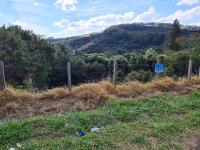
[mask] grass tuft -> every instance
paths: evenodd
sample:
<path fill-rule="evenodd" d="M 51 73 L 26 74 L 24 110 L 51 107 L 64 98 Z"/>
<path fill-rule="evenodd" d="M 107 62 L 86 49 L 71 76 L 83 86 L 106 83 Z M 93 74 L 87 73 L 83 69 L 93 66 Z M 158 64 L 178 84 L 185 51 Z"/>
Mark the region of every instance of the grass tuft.
<path fill-rule="evenodd" d="M 40 93 L 36 95 L 36 99 L 38 100 L 51 99 L 56 99 L 54 100 L 59 99 L 61 99 L 69 96 L 70 94 L 68 90 L 64 88 L 56 88 L 49 90 L 45 92 Z"/>
<path fill-rule="evenodd" d="M 84 84 L 77 87 L 73 88 L 72 93 L 73 96 L 75 96 L 75 103 L 81 108 L 87 107 L 91 108 L 99 104 L 106 103 L 104 102 L 108 99 L 109 95 L 105 88 L 102 87 L 102 82 L 101 84 L 95 83 L 91 83 L 89 84 Z M 77 102 L 78 100 L 78 104 Z"/>
<path fill-rule="evenodd" d="M 188 86 L 186 85 L 200 84 L 200 78 L 196 76 L 194 76 L 190 79 L 184 78 L 181 80 L 181 85 Z"/>
<path fill-rule="evenodd" d="M 153 80 L 149 83 L 146 84 L 146 89 L 148 90 L 152 90 L 150 91 L 155 90 L 167 90 L 175 86 L 176 84 L 176 83 L 172 78 L 166 77 L 164 78 L 163 78 L 159 80 Z"/>
<path fill-rule="evenodd" d="M 145 88 L 144 85 L 137 81 L 131 81 L 129 82 L 128 82 L 124 84 L 117 86 L 116 92 L 117 96 L 124 97 L 131 97 L 141 94 L 145 92 Z"/>

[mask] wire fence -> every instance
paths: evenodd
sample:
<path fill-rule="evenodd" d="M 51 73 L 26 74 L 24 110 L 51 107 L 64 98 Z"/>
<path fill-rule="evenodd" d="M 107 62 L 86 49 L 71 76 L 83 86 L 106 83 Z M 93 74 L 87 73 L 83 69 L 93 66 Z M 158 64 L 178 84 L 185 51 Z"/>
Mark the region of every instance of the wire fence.
<path fill-rule="evenodd" d="M 83 83 L 96 82 L 100 81 L 107 78 L 112 79 L 113 83 L 116 84 L 116 83 L 121 81 L 128 74 L 133 71 L 142 70 L 146 71 L 149 70 L 156 76 L 156 74 L 163 75 L 167 75 L 166 69 L 171 67 L 169 66 L 171 65 L 165 65 L 165 70 L 161 73 L 156 73 L 155 70 L 155 66 L 156 62 L 155 62 L 151 64 L 134 64 L 136 65 L 115 61 L 117 62 L 117 66 L 114 65 L 114 62 L 109 66 L 103 70 L 102 69 L 94 68 L 90 70 L 84 70 L 82 73 L 82 69 L 80 72 L 81 67 L 73 67 L 73 64 L 71 64 L 70 73 L 71 71 L 71 84 L 74 85 Z M 194 74 L 198 75 L 200 78 L 200 64 L 194 66 L 187 61 L 184 65 L 180 67 L 181 69 L 178 68 L 176 74 L 177 72 L 177 78 L 180 76 L 184 76 L 190 78 L 191 75 Z M 61 82 L 51 83 L 50 82 L 50 86 L 58 86 L 63 84 L 64 85 L 69 86 L 68 75 L 67 70 L 67 68 L 65 73 L 56 74 L 55 77 L 56 79 L 60 79 Z"/>
<path fill-rule="evenodd" d="M 44 71 L 34 71 L 34 75 L 30 73 L 30 78 L 35 81 L 39 79 L 44 76 L 50 80 L 47 81 L 48 87 L 52 87 L 65 86 L 71 88 L 71 86 L 80 84 L 84 83 L 97 82 L 108 78 L 113 80 L 111 81 L 115 84 L 118 82 L 123 81 L 126 76 L 130 73 L 134 71 L 142 70 L 145 71 L 149 71 L 153 74 L 156 75 L 155 70 L 155 66 L 156 62 L 146 63 L 129 63 L 122 61 L 115 60 L 115 61 L 109 63 L 105 65 L 99 64 L 101 65 L 90 65 L 86 67 L 83 65 L 79 65 L 71 63 L 70 68 L 67 65 L 62 67 L 60 66 L 54 66 L 54 68 L 50 70 Z M 200 64 L 196 63 L 198 64 L 193 65 L 193 61 L 182 61 L 185 63 L 179 64 L 175 64 L 177 69 L 172 71 L 176 72 L 177 78 L 180 76 L 188 76 L 188 78 L 193 74 L 197 74 L 200 78 Z M 0 87 L 4 88 L 5 86 L 4 80 L 8 78 L 11 79 L 15 80 L 15 78 L 20 79 L 26 78 L 22 76 L 26 73 L 17 73 L 14 75 L 5 75 L 4 70 L 4 66 L 0 65 Z M 161 73 L 163 75 L 170 75 L 171 70 L 170 69 L 171 64 L 168 64 L 164 62 L 165 66 L 165 70 Z M 62 68 L 62 70 L 59 69 Z M 160 76 L 160 72 L 159 75 Z"/>

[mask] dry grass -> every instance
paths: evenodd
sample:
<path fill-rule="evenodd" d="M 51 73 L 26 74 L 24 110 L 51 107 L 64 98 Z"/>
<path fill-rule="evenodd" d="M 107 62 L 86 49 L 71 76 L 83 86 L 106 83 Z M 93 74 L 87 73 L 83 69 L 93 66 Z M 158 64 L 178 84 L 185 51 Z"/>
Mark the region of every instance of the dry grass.
<path fill-rule="evenodd" d="M 200 78 L 196 76 L 194 76 L 190 79 L 186 79 L 186 78 L 181 79 L 181 80 L 180 84 L 185 86 L 189 85 L 200 84 Z"/>
<path fill-rule="evenodd" d="M 159 80 L 153 80 L 150 82 L 146 84 L 143 84 L 137 81 L 130 81 L 121 85 L 117 86 L 116 93 L 117 96 L 124 97 L 132 97 L 147 93 L 154 91 L 154 92 L 158 91 L 167 90 L 175 86 L 176 86 L 176 82 L 172 79 L 168 77 L 166 77 Z"/>
<path fill-rule="evenodd" d="M 145 85 L 147 90 L 148 91 L 163 90 L 167 90 L 175 86 L 176 84 L 176 83 L 172 78 L 166 77 L 164 78 L 163 78 L 159 80 L 153 80 Z"/>
<path fill-rule="evenodd" d="M 49 100 L 47 99 L 54 100 L 64 99 L 67 98 L 74 99 L 74 101 L 73 105 L 75 105 L 80 109 L 85 109 L 93 107 L 101 103 L 103 103 L 107 100 L 109 96 L 114 95 L 121 97 L 133 97 L 138 96 L 143 94 L 147 94 L 147 95 L 151 92 L 162 91 L 166 91 L 173 88 L 181 86 L 187 86 L 195 84 L 200 84 L 200 78 L 196 77 L 192 77 L 189 81 L 189 79 L 183 79 L 182 78 L 181 83 L 179 83 L 172 79 L 168 77 L 166 77 L 156 81 L 154 80 L 146 84 L 143 84 L 137 81 L 130 81 L 126 83 L 119 85 L 116 86 L 116 87 L 112 84 L 110 80 L 104 80 L 97 83 L 82 84 L 82 85 L 73 88 L 71 92 L 68 91 L 68 89 L 62 88 L 57 88 L 43 92 L 35 94 L 24 91 L 14 90 L 16 89 L 10 88 L 10 87 L 0 93 L 0 106 L 7 105 L 5 104 L 15 102 L 22 101 L 20 102 L 27 101 L 32 101 Z"/>
<path fill-rule="evenodd" d="M 17 101 L 27 101 L 32 100 L 34 99 L 34 95 L 31 93 L 25 91 L 17 90 L 16 90 L 12 88 L 8 88 L 6 89 L 1 92 L 0 93 L 0 104 L 3 103 L 7 103 Z"/>
<path fill-rule="evenodd" d="M 105 79 L 107 80 L 103 80 L 97 83 L 101 86 L 99 87 L 101 87 L 106 90 L 109 94 L 114 94 L 116 91 L 115 86 L 112 84 L 111 79 Z"/>
<path fill-rule="evenodd" d="M 133 97 L 133 96 L 141 94 L 145 92 L 146 90 L 144 84 L 139 83 L 141 82 L 135 81 L 132 81 L 128 82 L 124 84 L 120 85 L 116 87 L 116 95 L 122 97 Z"/>
<path fill-rule="evenodd" d="M 48 90 L 48 91 L 37 94 L 35 95 L 37 96 L 35 96 L 37 100 L 51 99 L 55 99 L 55 100 L 64 98 L 69 96 L 70 94 L 70 93 L 67 89 L 63 88 L 53 88 L 55 89 Z"/>
<path fill-rule="evenodd" d="M 75 102 L 77 106 L 78 104 L 79 109 L 85 108 L 86 107 L 90 107 L 90 108 L 102 103 L 104 103 L 107 98 L 108 100 L 109 95 L 107 91 L 106 92 L 106 88 L 102 86 L 102 82 L 101 84 L 95 83 L 90 83 L 88 84 L 84 84 L 74 88 L 73 89 L 71 94 L 75 97 Z"/>

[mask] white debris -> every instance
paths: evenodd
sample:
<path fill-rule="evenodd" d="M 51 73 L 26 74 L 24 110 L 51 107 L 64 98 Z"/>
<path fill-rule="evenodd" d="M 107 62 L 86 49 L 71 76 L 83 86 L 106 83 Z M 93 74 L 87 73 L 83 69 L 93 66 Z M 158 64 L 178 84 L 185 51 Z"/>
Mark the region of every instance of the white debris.
<path fill-rule="evenodd" d="M 15 148 L 11 148 L 8 150 L 15 150 Z"/>
<path fill-rule="evenodd" d="M 93 128 L 92 127 L 91 132 L 99 133 L 101 129 L 102 128 Z"/>
<path fill-rule="evenodd" d="M 18 148 L 21 148 L 22 147 L 21 144 L 18 143 L 16 144 Z"/>

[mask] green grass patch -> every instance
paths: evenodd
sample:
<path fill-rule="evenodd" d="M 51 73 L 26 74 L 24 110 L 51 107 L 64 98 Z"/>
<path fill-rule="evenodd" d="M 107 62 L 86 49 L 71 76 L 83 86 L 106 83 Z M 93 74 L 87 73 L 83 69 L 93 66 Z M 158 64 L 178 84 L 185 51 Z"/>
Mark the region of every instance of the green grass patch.
<path fill-rule="evenodd" d="M 117 100 L 110 100 L 103 106 L 91 111 L 85 112 L 77 112 L 62 116 L 39 117 L 20 120 L 7 121 L 0 125 L 0 149 L 4 150 L 12 147 L 16 147 L 16 143 L 20 143 L 24 149 L 28 150 L 37 149 L 61 150 L 72 149 L 84 150 L 103 149 L 123 149 L 121 148 L 130 149 L 154 149 L 155 145 L 159 149 L 181 149 L 182 139 L 197 135 L 200 135 L 200 93 L 192 93 L 190 96 L 178 97 L 174 96 L 159 96 L 144 100 L 135 100 L 131 99 Z M 93 127 L 102 127 L 101 133 L 91 133 L 90 130 Z M 80 130 L 84 130 L 87 134 L 82 137 L 77 136 L 75 133 Z"/>

